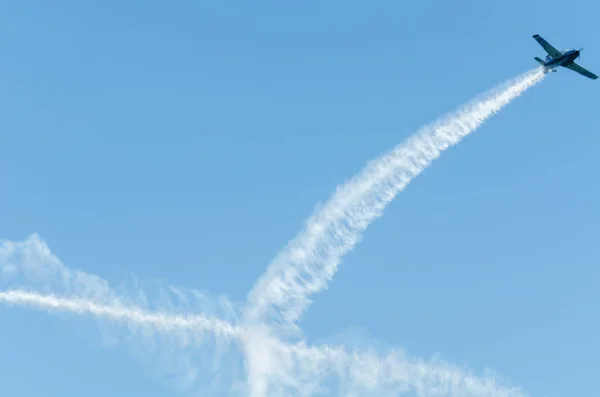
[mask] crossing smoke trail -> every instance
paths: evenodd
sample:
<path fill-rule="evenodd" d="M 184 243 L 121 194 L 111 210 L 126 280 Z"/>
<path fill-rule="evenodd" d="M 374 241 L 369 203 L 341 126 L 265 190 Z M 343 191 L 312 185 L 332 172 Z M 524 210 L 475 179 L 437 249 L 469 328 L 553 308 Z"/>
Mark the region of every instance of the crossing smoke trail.
<path fill-rule="evenodd" d="M 139 283 L 125 287 L 120 291 L 111 288 L 106 281 L 97 276 L 69 269 L 50 250 L 36 233 L 22 242 L 0 241 L 0 286 L 4 288 L 0 293 L 0 301 L 10 304 L 15 304 L 55 311 L 61 311 L 92 315 L 96 317 L 123 323 L 146 324 L 159 328 L 193 329 L 197 331 L 209 331 L 217 336 L 228 337 L 235 337 L 239 330 L 230 324 L 238 321 L 229 301 L 222 299 L 215 303 L 215 299 L 209 299 L 198 291 L 176 288 L 166 285 L 146 285 L 144 289 Z M 201 307 L 203 314 L 189 315 Z M 153 306 L 148 294 L 152 295 Z M 224 316 L 228 321 L 218 319 Z M 153 308 L 153 314 L 148 310 Z"/>
<path fill-rule="evenodd" d="M 102 305 L 89 300 L 64 298 L 20 290 L 0 291 L 0 302 L 43 309 L 50 311 L 61 311 L 79 314 L 87 314 L 115 321 L 131 322 L 135 324 L 150 324 L 160 331 L 165 332 L 170 332 L 184 329 L 196 332 L 210 332 L 219 337 L 239 337 L 239 330 L 219 319 L 210 318 L 200 315 L 175 315 L 167 313 L 161 313 L 147 312 L 140 309 L 122 306 L 112 306 Z"/>
<path fill-rule="evenodd" d="M 441 120 L 424 128 L 388 153 L 372 162 L 357 176 L 339 188 L 323 209 L 309 218 L 305 230 L 276 257 L 249 295 L 247 307 L 241 323 L 234 307 L 228 300 L 210 301 L 198 292 L 161 286 L 154 301 L 157 308 L 152 311 L 147 293 L 137 286 L 118 293 L 99 277 L 67 269 L 35 234 L 23 242 L 0 241 L 0 302 L 56 312 L 84 313 L 97 320 L 101 326 L 114 323 L 127 325 L 123 334 L 131 344 L 141 345 L 141 354 L 163 364 L 161 370 L 168 375 L 179 375 L 177 388 L 196 395 L 207 388 L 198 382 L 214 380 L 209 389 L 223 395 L 228 392 L 254 397 L 321 394 L 337 385 L 339 393 L 345 395 L 386 395 L 476 397 L 524 397 L 519 389 L 499 385 L 494 376 L 476 377 L 455 366 L 436 359 L 428 360 L 409 358 L 401 350 L 393 349 L 384 354 L 354 350 L 338 346 L 308 346 L 304 343 L 287 344 L 276 336 L 276 331 L 297 330 L 295 323 L 309 304 L 309 296 L 323 289 L 334 274 L 343 255 L 353 248 L 370 222 L 380 216 L 387 203 L 447 148 L 455 144 L 528 88 L 542 80 L 543 72 L 538 69 L 519 76 Z M 227 354 L 225 342 L 236 341 L 241 351 L 235 360 L 221 361 Z M 281 311 L 279 328 L 265 322 L 267 313 L 274 316 L 277 308 Z M 219 350 L 208 359 L 197 354 L 200 347 Z M 238 364 L 246 362 L 245 375 L 238 374 Z M 211 377 L 200 377 L 200 370 L 213 372 Z M 213 335 L 207 344 L 206 334 Z"/>
<path fill-rule="evenodd" d="M 51 251 L 38 235 L 34 234 L 23 241 L 0 241 L 0 303 L 10 306 L 26 307 L 62 315 L 63 319 L 71 320 L 74 315 L 88 317 L 99 327 L 102 340 L 110 345 L 125 344 L 134 357 L 147 364 L 163 378 L 166 383 L 185 393 L 216 388 L 221 391 L 233 385 L 233 379 L 240 378 L 243 368 L 241 352 L 235 347 L 240 341 L 240 328 L 236 309 L 227 299 L 211 297 L 197 291 L 183 289 L 157 283 L 136 282 L 115 289 L 100 277 L 68 268 Z M 75 329 L 85 337 L 89 337 L 80 324 Z"/>
<path fill-rule="evenodd" d="M 386 154 L 370 162 L 362 172 L 340 187 L 325 205 L 308 219 L 302 232 L 279 253 L 248 295 L 248 305 L 243 319 L 249 322 L 263 322 L 267 315 L 288 331 L 298 332 L 297 322 L 310 302 L 309 296 L 324 289 L 337 270 L 342 257 L 360 241 L 361 235 L 370 223 L 381 215 L 386 205 L 447 148 L 455 144 L 479 127 L 482 123 L 528 89 L 543 79 L 544 75 L 542 68 L 535 68 L 491 90 L 482 97 L 467 104 L 458 110 L 423 128 Z"/>
<path fill-rule="evenodd" d="M 354 351 L 338 346 L 324 346 L 308 347 L 303 344 L 286 344 L 272 337 L 250 346 L 260 351 L 255 357 L 263 359 L 268 355 L 273 365 L 262 365 L 262 370 L 268 372 L 266 379 L 260 379 L 261 389 L 250 391 L 250 396 L 285 396 L 289 395 L 310 396 L 325 391 L 321 385 L 328 382 L 337 384 L 329 389 L 344 395 L 372 393 L 379 395 L 395 395 L 400 392 L 408 392 L 422 396 L 443 396 L 447 395 L 503 397 L 525 397 L 519 389 L 498 384 L 493 377 L 479 378 L 464 372 L 449 363 L 436 359 L 427 361 L 408 357 L 400 349 L 393 349 L 382 356 L 366 351 Z M 61 298 L 18 290 L 0 292 L 0 302 L 55 311 L 64 311 L 108 318 L 112 320 L 155 325 L 161 332 L 170 333 L 183 329 L 199 333 L 206 331 L 213 332 L 225 337 L 243 338 L 243 332 L 222 321 L 201 316 L 177 316 L 161 313 L 153 313 L 130 308 L 118 308 L 99 305 L 94 302 Z M 258 384 L 251 380 L 250 385 Z"/>
<path fill-rule="evenodd" d="M 463 397 L 528 397 L 520 388 L 511 386 L 490 370 L 483 377 L 473 375 L 464 369 L 436 357 L 428 359 L 410 357 L 401 349 L 388 349 L 382 353 L 368 350 L 326 345 L 308 347 L 304 343 L 288 344 L 273 338 L 265 342 L 269 347 L 261 357 L 261 368 L 266 374 L 264 379 L 249 379 L 249 384 L 259 386 L 250 390 L 250 397 L 279 396 L 302 396 L 325 395 L 354 396 Z"/>
<path fill-rule="evenodd" d="M 153 363 L 161 360 L 163 374 L 180 375 L 175 386 L 187 395 L 229 395 L 259 397 L 334 395 L 389 395 L 457 397 L 526 397 L 519 389 L 500 384 L 493 376 L 478 377 L 470 374 L 463 369 L 438 359 L 411 358 L 399 349 L 389 349 L 381 353 L 347 346 L 308 346 L 304 343 L 287 344 L 271 333 L 269 327 L 237 325 L 234 318 L 221 319 L 224 315 L 200 315 L 200 311 L 207 312 L 210 305 L 204 300 L 196 300 L 183 310 L 175 310 L 181 305 L 161 303 L 162 310 L 149 310 L 143 299 L 134 300 L 126 298 L 127 294 L 113 292 L 100 277 L 71 270 L 55 257 L 36 234 L 22 242 L 1 242 L 0 247 L 0 285 L 11 288 L 0 290 L 0 303 L 43 310 L 52 313 L 70 313 L 95 318 L 101 325 L 105 320 L 126 325 L 125 332 L 120 335 L 142 344 L 143 350 L 149 350 Z M 198 354 L 199 347 L 213 347 L 225 340 L 234 340 L 235 353 L 216 362 Z M 245 374 L 239 369 L 245 358 L 253 370 Z M 44 293 L 15 288 L 17 284 L 32 289 L 49 289 L 53 291 Z M 203 385 L 208 381 L 215 382 L 207 392 Z M 213 335 L 213 339 L 202 338 L 207 334 Z M 223 352 L 213 355 L 221 358 Z"/>

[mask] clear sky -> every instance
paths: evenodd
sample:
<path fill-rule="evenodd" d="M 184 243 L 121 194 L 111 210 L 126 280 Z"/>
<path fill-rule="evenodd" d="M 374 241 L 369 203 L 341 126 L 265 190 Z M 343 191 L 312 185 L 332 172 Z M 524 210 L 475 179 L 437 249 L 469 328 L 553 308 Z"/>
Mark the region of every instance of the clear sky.
<path fill-rule="evenodd" d="M 133 0 L 125 2 L 35 1 L 3 2 L 0 6 L 0 111 L 2 190 L 0 197 L 0 238 L 22 240 L 35 231 L 67 266 L 97 275 L 116 285 L 129 277 L 166 280 L 169 284 L 225 295 L 240 303 L 277 252 L 294 237 L 314 208 L 369 160 L 395 145 L 423 125 L 500 82 L 536 66 L 533 57 L 546 55 L 531 36 L 537 32 L 560 49 L 585 47 L 578 63 L 599 75 L 598 1 L 472 1 L 286 2 L 166 2 Z M 372 338 L 422 357 L 434 354 L 477 371 L 489 366 L 532 395 L 553 397 L 594 394 L 599 365 L 598 271 L 600 219 L 597 154 L 600 147 L 598 108 L 600 83 L 563 69 L 528 91 L 455 148 L 448 151 L 408 187 L 368 229 L 362 242 L 346 257 L 327 291 L 317 295 L 302 325 L 309 340 L 353 341 L 367 345 Z M 0 307 L 0 377 L 3 393 L 24 396 L 178 396 L 121 347 L 103 349 L 98 336 L 74 322 L 27 309 Z"/>

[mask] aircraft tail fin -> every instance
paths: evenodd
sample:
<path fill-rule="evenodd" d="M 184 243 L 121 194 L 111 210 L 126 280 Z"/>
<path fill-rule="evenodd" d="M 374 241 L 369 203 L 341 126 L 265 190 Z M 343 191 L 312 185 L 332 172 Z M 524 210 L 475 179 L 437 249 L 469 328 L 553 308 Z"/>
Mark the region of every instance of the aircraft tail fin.
<path fill-rule="evenodd" d="M 538 57 L 534 57 L 534 58 L 540 65 L 544 65 L 546 63 L 543 60 Z"/>

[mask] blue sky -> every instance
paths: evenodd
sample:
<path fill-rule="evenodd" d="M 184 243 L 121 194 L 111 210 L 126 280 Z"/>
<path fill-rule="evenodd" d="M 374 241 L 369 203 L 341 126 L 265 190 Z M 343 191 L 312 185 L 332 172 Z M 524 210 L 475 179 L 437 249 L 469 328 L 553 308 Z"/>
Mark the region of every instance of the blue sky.
<path fill-rule="evenodd" d="M 117 284 L 131 275 L 222 295 L 241 302 L 276 253 L 295 235 L 318 202 L 324 202 L 338 185 L 361 169 L 365 162 L 397 144 L 420 127 L 498 83 L 536 66 L 533 57 L 546 55 L 530 36 L 538 32 L 559 49 L 586 47 L 578 62 L 595 73 L 600 73 L 600 43 L 595 40 L 598 6 L 594 1 L 512 1 L 306 2 L 300 5 L 271 1 L 258 4 L 179 2 L 174 7 L 162 2 L 15 2 L 0 4 L 0 69 L 3 190 L 0 199 L 0 237 L 19 241 L 36 231 L 68 267 L 92 273 Z M 310 341 L 331 340 L 370 343 L 372 338 L 423 357 L 438 353 L 445 359 L 480 370 L 488 365 L 533 395 L 550 397 L 593 393 L 598 369 L 597 271 L 599 222 L 597 173 L 598 127 L 598 83 L 562 69 L 516 100 L 458 146 L 449 150 L 405 190 L 368 229 L 362 242 L 344 260 L 327 292 L 317 295 L 302 325 Z M 121 348 L 102 349 L 99 336 L 51 316 L 26 309 L 0 308 L 3 327 L 0 349 L 3 391 L 26 396 L 176 395 Z"/>

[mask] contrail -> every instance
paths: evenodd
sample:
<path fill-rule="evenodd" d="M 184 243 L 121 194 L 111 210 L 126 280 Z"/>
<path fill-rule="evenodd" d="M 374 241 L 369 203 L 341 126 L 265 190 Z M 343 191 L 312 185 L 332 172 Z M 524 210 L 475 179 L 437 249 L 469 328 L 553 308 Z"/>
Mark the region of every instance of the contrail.
<path fill-rule="evenodd" d="M 97 276 L 68 268 L 52 252 L 36 233 L 22 242 L 0 241 L 0 301 L 54 311 L 66 311 L 81 314 L 87 314 L 110 320 L 152 325 L 160 329 L 192 329 L 210 331 L 217 336 L 234 337 L 239 333 L 239 329 L 213 315 L 180 315 L 182 306 L 188 312 L 216 305 L 209 301 L 197 291 L 186 291 L 168 286 L 160 286 L 153 297 L 159 308 L 151 312 L 144 307 L 149 307 L 148 298 L 144 290 L 137 285 L 118 294 L 105 280 Z M 230 302 L 222 302 L 223 306 L 229 306 Z"/>
<path fill-rule="evenodd" d="M 422 396 L 525 397 L 519 389 L 498 384 L 492 377 L 476 377 L 449 363 L 438 359 L 427 360 L 408 357 L 401 349 L 392 349 L 384 355 L 366 351 L 354 351 L 342 346 L 323 346 L 307 347 L 304 343 L 288 344 L 268 334 L 250 336 L 251 330 L 245 333 L 222 321 L 201 316 L 179 316 L 162 313 L 154 313 L 132 308 L 106 306 L 83 300 L 61 298 L 24 291 L 13 290 L 0 293 L 0 302 L 52 311 L 65 311 L 80 315 L 84 314 L 142 325 L 147 324 L 155 326 L 160 332 L 171 333 L 184 329 L 194 333 L 211 332 L 224 337 L 242 338 L 245 342 L 247 359 L 260 361 L 260 372 L 251 374 L 252 378 L 248 382 L 248 395 L 254 397 L 298 395 L 309 396 L 323 393 L 326 385 L 335 392 L 345 395 L 363 395 L 367 393 L 382 395 L 413 394 Z"/>
<path fill-rule="evenodd" d="M 164 313 L 154 313 L 131 307 L 102 305 L 89 300 L 74 298 L 70 299 L 20 290 L 0 291 L 0 301 L 9 304 L 45 309 L 49 311 L 63 311 L 78 314 L 87 314 L 115 321 L 122 321 L 137 324 L 147 324 L 155 326 L 158 331 L 169 332 L 183 329 L 198 332 L 210 332 L 219 337 L 239 337 L 239 330 L 230 324 L 219 319 L 196 315 L 181 316 Z"/>
<path fill-rule="evenodd" d="M 362 172 L 340 187 L 325 205 L 308 219 L 304 230 L 281 251 L 270 264 L 267 271 L 258 281 L 248 295 L 248 304 L 243 320 L 253 323 L 262 323 L 268 315 L 289 331 L 298 331 L 297 322 L 311 301 L 309 296 L 325 288 L 337 269 L 342 257 L 360 241 L 361 235 L 370 223 L 381 215 L 385 206 L 434 160 L 446 149 L 455 144 L 479 127 L 482 123 L 532 86 L 541 81 L 544 76 L 542 69 L 536 68 L 513 79 L 491 90 L 481 98 L 468 103 L 457 111 L 423 128 L 386 154 L 370 162 Z"/>
<path fill-rule="evenodd" d="M 483 376 L 476 376 L 457 366 L 435 357 L 428 360 L 409 356 L 402 349 L 389 349 L 382 354 L 374 351 L 357 350 L 346 347 L 325 345 L 309 347 L 302 343 L 290 344 L 264 335 L 248 344 L 256 351 L 248 357 L 259 361 L 260 372 L 250 374 L 249 381 L 249 397 L 333 395 L 356 396 L 370 395 L 375 396 L 426 396 L 445 397 L 450 396 L 473 397 L 524 397 L 527 395 L 520 389 L 503 383 L 491 372 Z"/>
<path fill-rule="evenodd" d="M 231 391 L 254 397 L 321 394 L 328 388 L 337 387 L 340 394 L 351 396 L 370 394 L 380 396 L 401 394 L 423 396 L 524 397 L 520 390 L 498 385 L 492 377 L 476 377 L 442 361 L 409 358 L 400 350 L 393 350 L 383 355 L 335 346 L 306 346 L 305 342 L 290 344 L 277 337 L 278 331 L 297 330 L 296 323 L 310 303 L 310 295 L 322 290 L 335 273 L 342 257 L 356 245 L 369 224 L 380 215 L 387 204 L 415 177 L 446 149 L 457 143 L 512 100 L 543 79 L 544 73 L 539 69 L 521 75 L 443 119 L 424 128 L 385 155 L 371 162 L 361 173 L 339 188 L 321 210 L 309 218 L 305 230 L 278 255 L 249 294 L 247 307 L 241 323 L 230 301 L 208 302 L 201 293 L 167 286 L 160 289 L 159 308 L 169 307 L 173 310 L 149 311 L 146 293 L 139 288 L 130 289 L 128 296 L 118 294 L 100 277 L 68 269 L 35 234 L 23 242 L 0 241 L 0 303 L 40 309 L 50 312 L 67 312 L 128 325 L 128 341 L 141 344 L 140 354 L 162 362 L 165 374 L 182 374 L 179 385 L 196 394 L 201 383 L 208 381 L 213 388 L 223 384 Z M 219 341 L 236 341 L 246 365 L 246 377 L 241 382 L 237 366 L 241 360 L 222 362 L 231 355 Z M 209 359 L 200 359 L 197 347 L 214 347 L 218 352 Z M 280 315 L 281 324 L 267 324 L 267 317 Z M 205 333 L 215 336 L 209 344 L 199 343 Z M 200 371 L 209 369 L 215 376 L 201 378 Z M 223 316 L 212 315 L 213 310 L 223 308 Z"/>
<path fill-rule="evenodd" d="M 105 280 L 95 275 L 72 269 L 64 265 L 37 234 L 33 234 L 23 241 L 0 241 L 0 304 L 40 310 L 54 314 L 72 314 L 78 317 L 88 317 L 97 323 L 103 343 L 111 345 L 124 343 L 132 355 L 146 364 L 170 385 L 188 394 L 202 391 L 210 396 L 210 389 L 216 388 L 222 391 L 232 386 L 243 373 L 241 352 L 239 347 L 243 330 L 238 319 L 238 311 L 232 302 L 222 297 L 209 297 L 201 291 L 177 288 L 161 283 L 136 283 L 115 289 Z M 75 331 L 87 337 L 88 333 L 76 326 Z"/>
<path fill-rule="evenodd" d="M 187 395 L 229 395 L 259 397 L 304 396 L 322 395 L 326 392 L 350 396 L 371 395 L 384 396 L 391 395 L 455 397 L 526 397 L 517 389 L 502 385 L 489 376 L 475 376 L 456 366 L 438 359 L 411 358 L 399 349 L 390 349 L 383 354 L 333 345 L 307 346 L 304 342 L 291 344 L 279 339 L 268 325 L 253 325 L 224 320 L 215 315 L 184 315 L 170 311 L 151 311 L 140 305 L 118 296 L 99 277 L 68 269 L 36 234 L 22 242 L 1 242 L 0 247 L 0 282 L 5 283 L 21 274 L 26 276 L 19 284 L 32 286 L 37 283 L 45 286 L 49 280 L 59 279 L 51 283 L 54 290 L 60 289 L 67 279 L 79 280 L 68 289 L 77 290 L 80 296 L 58 296 L 54 293 L 42 293 L 21 288 L 0 291 L 0 303 L 55 313 L 63 312 L 126 324 L 126 340 L 141 344 L 141 353 L 170 378 L 178 374 L 175 386 Z M 195 313 L 215 304 L 202 299 L 185 308 L 186 313 Z M 216 346 L 220 341 L 236 341 L 235 351 L 224 351 Z M 215 348 L 214 354 L 199 355 L 199 349 Z M 213 340 L 202 340 L 202 334 L 215 334 Z M 87 292 L 82 292 L 81 279 L 87 283 Z"/>

